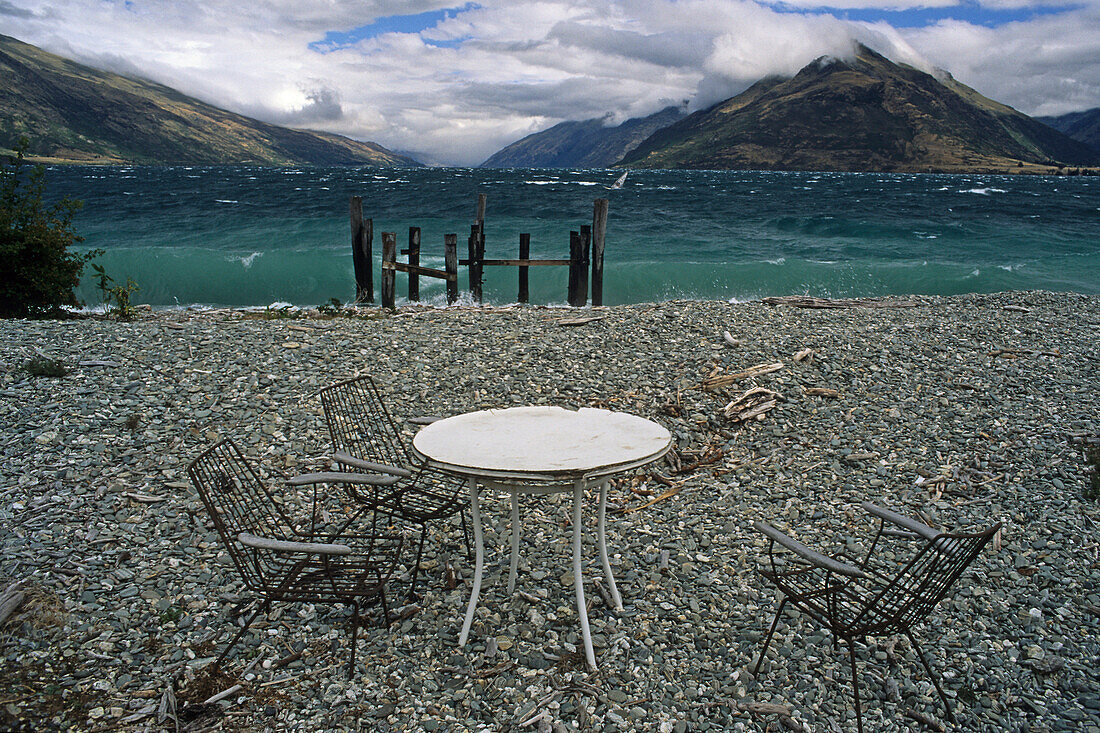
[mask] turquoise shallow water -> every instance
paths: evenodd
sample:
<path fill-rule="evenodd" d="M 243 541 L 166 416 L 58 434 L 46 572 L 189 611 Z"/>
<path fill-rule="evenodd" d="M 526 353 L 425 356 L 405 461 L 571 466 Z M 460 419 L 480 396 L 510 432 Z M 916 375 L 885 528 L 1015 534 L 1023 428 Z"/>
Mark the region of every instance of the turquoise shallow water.
<path fill-rule="evenodd" d="M 605 267 L 605 303 L 612 304 L 683 298 L 745 300 L 770 295 L 799 294 L 846 297 L 917 293 L 944 294 L 1032 289 L 1100 293 L 1100 178 L 1065 177 L 681 171 L 635 171 L 621 190 L 607 191 L 617 172 L 593 170 L 381 169 L 312 168 L 284 169 L 243 167 L 99 168 L 54 167 L 48 171 L 50 197 L 66 195 L 85 201 L 75 223 L 87 246 L 106 250 L 101 261 L 116 281 L 131 277 L 142 287 L 135 300 L 160 306 L 195 304 L 261 306 L 280 301 L 309 306 L 354 294 L 348 218 L 348 197 L 362 195 L 365 215 L 374 219 L 376 260 L 381 250 L 380 231 L 395 231 L 403 247 L 409 225 L 422 228 L 422 265 L 442 267 L 444 233 L 458 232 L 461 255 L 480 191 L 488 195 L 486 257 L 516 258 L 520 232 L 532 233 L 532 257 L 567 258 L 569 231 L 591 221 L 593 199 L 610 198 Z M 559 303 L 565 300 L 566 268 L 531 268 L 531 302 Z M 486 268 L 485 299 L 504 304 L 517 298 L 514 268 Z M 421 280 L 422 299 L 442 303 L 442 284 Z M 91 305 L 99 300 L 89 277 L 77 293 Z M 405 291 L 404 275 L 398 275 L 397 293 Z"/>

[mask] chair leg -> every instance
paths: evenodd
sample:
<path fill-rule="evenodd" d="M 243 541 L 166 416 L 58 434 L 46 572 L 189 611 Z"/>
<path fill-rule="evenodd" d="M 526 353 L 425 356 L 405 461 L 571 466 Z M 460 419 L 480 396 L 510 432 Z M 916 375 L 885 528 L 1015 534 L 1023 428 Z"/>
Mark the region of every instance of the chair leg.
<path fill-rule="evenodd" d="M 357 646 L 357 634 L 360 623 L 358 602 L 351 602 L 350 604 L 352 611 L 351 621 L 350 648 L 348 671 L 348 680 L 353 679 L 355 671 L 355 661 Z"/>
<path fill-rule="evenodd" d="M 220 667 L 222 663 L 230 651 L 243 636 L 260 613 L 265 613 L 270 607 L 270 600 L 265 599 L 261 606 L 254 611 L 243 626 L 224 649 L 214 663 L 214 667 Z"/>
<path fill-rule="evenodd" d="M 854 702 L 857 719 L 857 729 L 858 733 L 863 733 L 862 719 L 858 678 L 854 646 L 854 641 L 848 638 L 849 654 L 852 676 L 853 692 Z"/>
<path fill-rule="evenodd" d="M 414 567 L 411 581 L 408 593 L 408 599 L 413 602 L 417 597 L 415 591 L 416 584 L 418 579 L 427 530 L 427 524 L 422 524 L 420 528 L 420 533 Z"/>
<path fill-rule="evenodd" d="M 756 676 L 764 658 L 767 649 L 777 626 L 778 621 L 787 601 L 787 597 L 783 596 L 766 637 L 757 662 L 753 671 L 753 676 Z"/>
<path fill-rule="evenodd" d="M 468 522 L 466 516 L 466 511 L 464 507 L 460 512 L 460 518 L 464 541 L 466 549 L 467 562 L 473 562 L 473 550 Z"/>
<path fill-rule="evenodd" d="M 948 717 L 952 724 L 957 724 L 952 709 L 937 677 L 933 672 L 922 651 L 909 629 L 904 629 L 904 632 L 917 654 L 926 672 L 931 679 L 945 708 Z"/>

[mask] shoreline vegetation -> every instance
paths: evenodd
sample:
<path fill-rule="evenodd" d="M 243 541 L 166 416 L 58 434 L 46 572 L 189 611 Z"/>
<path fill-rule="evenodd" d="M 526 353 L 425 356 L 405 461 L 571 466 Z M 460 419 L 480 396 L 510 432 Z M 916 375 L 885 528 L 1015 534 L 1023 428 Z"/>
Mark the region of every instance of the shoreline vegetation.
<path fill-rule="evenodd" d="M 847 660 L 813 624 L 790 614 L 781 621 L 759 680 L 749 674 L 778 599 L 755 572 L 767 542 L 751 525 L 762 519 L 829 553 L 856 551 L 872 524 L 858 507 L 865 499 L 944 529 L 1006 526 L 918 635 L 955 706 L 961 730 L 1086 730 L 1100 727 L 1095 671 L 1100 660 L 1100 513 L 1077 441 L 1100 434 L 1100 296 L 1031 291 L 830 303 L 671 301 L 578 310 L 540 306 L 430 308 L 407 306 L 368 318 L 263 319 L 235 309 L 142 312 L 130 323 L 97 317 L 61 321 L 0 319 L 0 589 L 18 587 L 23 600 L 0 629 L 1 729 L 138 730 L 179 723 L 242 730 L 443 730 L 552 729 L 667 731 L 854 728 Z M 360 631 L 357 675 L 347 681 L 345 609 L 281 603 L 255 624 L 220 672 L 210 666 L 233 629 L 231 610 L 244 591 L 184 471 L 189 461 L 221 437 L 237 440 L 289 511 L 308 505 L 284 478 L 324 468 L 329 443 L 316 391 L 362 372 L 375 377 L 397 418 L 528 404 L 613 408 L 656 420 L 673 432 L 676 450 L 650 470 L 611 483 L 608 546 L 626 610 L 616 615 L 601 600 L 596 548 L 586 546 L 592 629 L 600 670 L 584 671 L 572 598 L 566 504 L 552 497 L 527 500 L 517 593 L 506 598 L 508 501 L 489 491 L 484 499 L 487 574 L 469 645 L 455 646 L 472 573 L 458 523 L 433 526 L 425 547 L 418 601 L 406 605 L 400 580 L 390 587 L 402 620 Z M 857 647 L 867 729 L 893 732 L 944 719 L 938 698 L 908 642 L 882 638 Z M 757 387 L 774 394 L 774 406 L 747 419 L 727 407 Z M 65 370 L 33 378 L 20 367 L 37 356 L 57 360 Z"/>
<path fill-rule="evenodd" d="M 908 170 L 870 169 L 857 172 L 868 173 L 893 173 L 919 175 L 925 174 L 940 175 L 1026 175 L 1049 176 L 1100 176 L 1100 167 L 1058 164 L 1037 163 L 1011 160 L 995 164 L 986 164 L 963 168 L 933 169 L 916 171 Z M 124 168 L 137 166 L 170 167 L 177 165 L 197 165 L 192 163 L 160 163 L 154 164 L 130 162 L 107 158 L 88 158 L 72 159 L 48 156 L 25 155 L 24 159 L 28 164 L 51 166 L 95 166 Z M 264 163 L 205 163 L 200 167 L 243 167 L 251 165 L 274 168 L 326 167 L 318 164 L 275 165 Z M 839 171 L 800 169 L 779 169 L 775 172 L 805 173 L 812 172 L 826 173 Z M 651 170 L 647 168 L 635 168 L 627 166 L 612 166 L 615 170 Z M 14 151 L 0 147 L 0 156 L 14 156 Z M 576 168 L 544 168 L 535 166 L 532 170 L 576 170 Z M 372 167 L 362 164 L 346 164 L 346 167 Z"/>

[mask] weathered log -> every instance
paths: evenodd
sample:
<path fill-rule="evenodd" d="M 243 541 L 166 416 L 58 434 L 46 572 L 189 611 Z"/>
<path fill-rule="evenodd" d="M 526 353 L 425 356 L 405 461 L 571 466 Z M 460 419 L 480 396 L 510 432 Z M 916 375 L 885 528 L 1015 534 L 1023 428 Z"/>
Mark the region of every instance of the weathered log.
<path fill-rule="evenodd" d="M 750 377 L 753 377 L 774 372 L 784 368 L 785 364 L 781 362 L 759 364 L 737 373 L 709 377 L 702 382 L 702 389 L 714 389 L 726 386 Z"/>
<path fill-rule="evenodd" d="M 812 387 L 805 387 L 804 391 L 806 395 L 827 397 L 834 398 L 838 398 L 840 394 L 838 390 L 828 388 Z"/>

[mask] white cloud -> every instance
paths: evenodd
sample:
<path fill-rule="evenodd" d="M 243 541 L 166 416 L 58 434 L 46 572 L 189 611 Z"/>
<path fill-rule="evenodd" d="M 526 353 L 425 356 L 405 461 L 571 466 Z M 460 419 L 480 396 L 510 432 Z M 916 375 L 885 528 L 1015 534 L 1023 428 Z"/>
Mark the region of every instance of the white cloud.
<path fill-rule="evenodd" d="M 792 74 L 819 55 L 846 55 L 858 39 L 896 59 L 924 68 L 942 67 L 981 92 L 1027 112 L 1050 113 L 1100 106 L 1100 0 L 1086 0 L 1087 6 L 991 28 L 952 21 L 917 29 L 844 22 L 827 13 L 782 12 L 749 0 L 485 0 L 473 6 L 462 0 L 282 0 L 240 1 L 156 0 L 128 4 L 98 0 L 0 0 L 0 31 L 78 60 L 158 81 L 219 106 L 275 122 L 329 130 L 453 163 L 474 165 L 516 138 L 564 120 L 610 115 L 617 121 L 691 98 L 698 107 L 736 93 L 766 74 Z M 389 33 L 321 52 L 316 45 L 330 32 L 346 33 L 388 16 L 452 9 L 449 17 L 420 33 Z M 907 8 L 951 6 L 956 0 L 795 0 L 784 7 Z M 983 7 L 1039 7 L 1054 0 L 985 0 Z"/>

